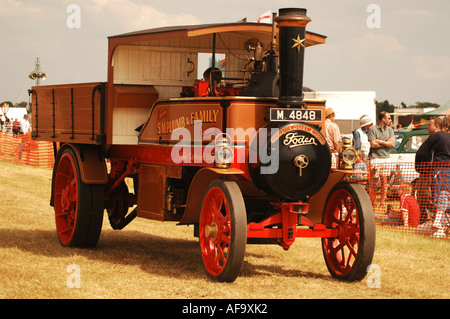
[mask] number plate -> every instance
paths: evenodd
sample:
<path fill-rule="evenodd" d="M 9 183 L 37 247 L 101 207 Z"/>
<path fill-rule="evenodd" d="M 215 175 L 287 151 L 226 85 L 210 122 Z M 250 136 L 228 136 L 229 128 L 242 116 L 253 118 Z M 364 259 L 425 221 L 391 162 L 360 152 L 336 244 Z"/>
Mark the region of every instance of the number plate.
<path fill-rule="evenodd" d="M 322 122 L 322 109 L 302 109 L 280 108 L 270 108 L 270 121 L 307 121 Z"/>

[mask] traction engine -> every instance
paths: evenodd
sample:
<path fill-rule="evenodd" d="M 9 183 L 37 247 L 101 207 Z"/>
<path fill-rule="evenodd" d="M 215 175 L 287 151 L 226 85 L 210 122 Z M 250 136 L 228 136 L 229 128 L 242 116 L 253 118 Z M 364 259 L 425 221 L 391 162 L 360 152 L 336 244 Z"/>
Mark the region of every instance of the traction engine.
<path fill-rule="evenodd" d="M 277 244 L 287 251 L 298 237 L 317 237 L 322 239 L 322 251 L 328 270 L 333 277 L 348 281 L 363 280 L 373 257 L 375 242 L 375 226 L 372 205 L 363 185 L 346 181 L 346 177 L 354 173 L 355 151 L 345 139 L 335 166 L 325 136 L 324 100 L 305 99 L 303 93 L 303 71 L 305 48 L 325 42 L 325 36 L 305 31 L 310 20 L 305 9 L 280 9 L 272 24 L 238 23 L 162 28 L 135 32 L 108 38 L 108 82 L 32 87 L 33 138 L 55 142 L 55 163 L 53 173 L 51 203 L 55 211 L 56 227 L 60 244 L 71 247 L 94 247 L 99 239 L 105 212 L 113 229 L 121 230 L 136 217 L 165 221 L 174 221 L 181 225 L 193 225 L 194 235 L 199 238 L 200 251 L 207 276 L 216 281 L 233 282 L 239 274 L 248 244 Z M 203 80 L 196 79 L 199 54 L 205 51 L 212 54 L 212 61 L 216 61 L 216 54 L 226 55 L 225 70 L 214 64 L 203 74 Z"/>

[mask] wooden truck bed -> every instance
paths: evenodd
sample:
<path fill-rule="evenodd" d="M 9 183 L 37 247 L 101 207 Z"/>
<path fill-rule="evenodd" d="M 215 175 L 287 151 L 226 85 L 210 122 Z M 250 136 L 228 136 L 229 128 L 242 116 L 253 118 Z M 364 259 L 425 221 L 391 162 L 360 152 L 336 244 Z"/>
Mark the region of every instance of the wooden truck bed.
<path fill-rule="evenodd" d="M 152 86 L 136 85 L 116 85 L 110 86 L 102 82 L 41 86 L 32 87 L 32 135 L 33 139 L 57 142 L 79 144 L 90 144 L 99 145 L 107 143 L 107 136 L 117 135 L 119 144 L 128 136 L 134 137 L 133 144 L 137 144 L 137 133 L 135 129 L 146 122 L 153 103 L 158 99 L 158 93 Z M 111 90 L 111 94 L 107 94 L 107 90 Z"/>
<path fill-rule="evenodd" d="M 32 138 L 38 140 L 44 140 L 58 142 L 64 142 L 88 144 L 101 144 L 105 142 L 105 84 L 101 82 L 94 83 L 71 84 L 63 85 L 41 86 L 33 87 L 31 91 L 32 95 Z"/>

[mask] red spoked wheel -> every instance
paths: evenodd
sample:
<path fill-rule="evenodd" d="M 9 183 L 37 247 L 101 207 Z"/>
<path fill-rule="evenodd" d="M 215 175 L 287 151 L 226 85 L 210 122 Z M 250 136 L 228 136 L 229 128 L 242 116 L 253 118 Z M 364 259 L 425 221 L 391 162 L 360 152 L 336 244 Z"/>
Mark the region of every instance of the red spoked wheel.
<path fill-rule="evenodd" d="M 331 275 L 336 278 L 347 281 L 358 281 L 363 279 L 367 273 L 373 257 L 375 245 L 375 223 L 373 209 L 370 199 L 363 187 L 359 184 L 342 183 L 337 184 L 331 191 L 326 202 L 323 217 L 323 224 L 328 228 L 339 228 L 339 236 L 336 238 L 322 238 L 322 244 L 323 252 L 327 267 Z"/>
<path fill-rule="evenodd" d="M 208 276 L 214 280 L 222 282 L 232 282 L 237 278 L 244 258 L 247 238 L 247 220 L 245 206 L 243 198 L 239 188 L 234 181 L 215 180 L 209 186 L 204 197 L 200 219 L 199 232 L 201 253 L 205 269 Z"/>
<path fill-rule="evenodd" d="M 77 247 L 92 247 L 96 245 L 98 241 L 102 227 L 104 191 L 103 185 L 91 185 L 83 183 L 80 176 L 80 170 L 77 158 L 73 150 L 66 148 L 55 165 L 53 178 L 54 204 L 56 227 L 59 240 L 62 246 Z"/>

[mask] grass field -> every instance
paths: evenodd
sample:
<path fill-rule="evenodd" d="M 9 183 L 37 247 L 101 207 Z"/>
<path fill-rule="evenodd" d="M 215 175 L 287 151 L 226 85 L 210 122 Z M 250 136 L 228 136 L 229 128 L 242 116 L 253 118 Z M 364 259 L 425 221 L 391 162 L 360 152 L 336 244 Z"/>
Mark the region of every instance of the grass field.
<path fill-rule="evenodd" d="M 211 282 L 205 277 L 197 239 L 193 237 L 193 228 L 169 222 L 162 223 L 138 218 L 122 231 L 113 231 L 105 217 L 102 234 L 96 248 L 90 250 L 65 248 L 59 244 L 55 231 L 53 209 L 49 205 L 51 170 L 0 162 L 0 298 L 13 299 L 29 298 L 33 299 L 50 298 L 62 299 L 83 298 L 148 298 L 152 299 L 205 298 L 211 299 L 236 298 L 250 299 L 356 298 L 370 299 L 387 298 L 449 298 L 450 241 L 421 237 L 385 229 L 377 229 L 377 244 L 373 262 L 379 271 L 356 283 L 345 283 L 332 279 L 327 270 L 320 247 L 320 239 L 298 239 L 288 252 L 274 245 L 248 245 L 241 273 L 235 282 L 227 284 Z M 67 281 L 76 275 L 80 288 L 71 288 Z M 374 276 L 379 276 L 380 288 L 374 288 Z"/>

